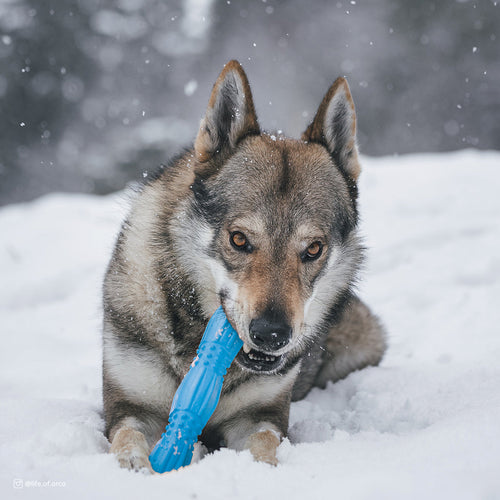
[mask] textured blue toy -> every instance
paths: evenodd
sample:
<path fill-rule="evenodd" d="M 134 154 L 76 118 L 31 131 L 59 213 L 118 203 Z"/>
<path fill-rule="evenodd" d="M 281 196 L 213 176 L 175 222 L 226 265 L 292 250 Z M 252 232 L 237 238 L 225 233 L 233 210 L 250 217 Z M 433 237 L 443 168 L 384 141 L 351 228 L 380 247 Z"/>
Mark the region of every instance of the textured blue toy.
<path fill-rule="evenodd" d="M 243 344 L 237 333 L 230 324 L 223 310 L 220 306 L 210 319 L 198 348 L 197 355 L 193 361 L 190 368 L 178 388 L 173 399 L 167 427 L 161 438 L 155 446 L 149 457 L 153 469 L 157 472 L 161 473 L 177 469 L 190 464 L 192 458 L 194 445 L 215 409 L 220 397 L 224 376 Z"/>

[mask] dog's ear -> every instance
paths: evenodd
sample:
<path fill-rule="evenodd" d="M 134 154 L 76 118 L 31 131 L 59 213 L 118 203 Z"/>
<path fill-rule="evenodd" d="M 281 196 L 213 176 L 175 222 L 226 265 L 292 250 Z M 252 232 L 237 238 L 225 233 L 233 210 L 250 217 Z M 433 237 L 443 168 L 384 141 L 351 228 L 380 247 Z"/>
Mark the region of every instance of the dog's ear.
<path fill-rule="evenodd" d="M 206 113 L 201 122 L 199 131 L 194 145 L 196 156 L 199 162 L 204 163 L 218 155 L 222 157 L 232 152 L 239 141 L 246 136 L 260 133 L 250 88 L 246 75 L 238 61 L 233 60 L 225 65 L 213 88 Z"/>
<path fill-rule="evenodd" d="M 360 172 L 356 139 L 356 119 L 355 108 L 346 78 L 339 77 L 331 86 L 320 105 L 313 121 L 302 135 L 304 141 L 319 143 L 325 146 L 329 151 L 338 167 L 342 169 L 346 175 L 354 181 L 358 179 Z"/>

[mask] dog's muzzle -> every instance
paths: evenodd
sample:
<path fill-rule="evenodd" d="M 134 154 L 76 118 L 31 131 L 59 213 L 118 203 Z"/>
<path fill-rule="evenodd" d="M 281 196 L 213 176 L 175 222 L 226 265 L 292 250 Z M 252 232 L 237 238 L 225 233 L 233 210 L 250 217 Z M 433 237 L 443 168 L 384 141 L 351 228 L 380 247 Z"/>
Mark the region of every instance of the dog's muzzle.
<path fill-rule="evenodd" d="M 287 323 L 272 321 L 264 317 L 251 320 L 249 331 L 250 337 L 252 344 L 252 349 L 247 345 L 241 350 L 236 359 L 240 365 L 247 369 L 257 372 L 268 372 L 276 370 L 283 362 L 284 354 L 275 354 L 283 349 L 290 341 L 292 334 L 292 329 Z"/>

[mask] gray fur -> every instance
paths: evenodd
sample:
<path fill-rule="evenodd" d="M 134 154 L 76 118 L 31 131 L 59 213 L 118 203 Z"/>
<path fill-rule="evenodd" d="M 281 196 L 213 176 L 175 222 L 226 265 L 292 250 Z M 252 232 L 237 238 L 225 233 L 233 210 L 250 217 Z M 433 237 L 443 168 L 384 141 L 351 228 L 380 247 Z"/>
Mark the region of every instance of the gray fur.
<path fill-rule="evenodd" d="M 122 227 L 104 282 L 103 377 L 106 432 L 122 465 L 133 468 L 145 460 L 132 454 L 129 449 L 144 450 L 142 435 L 151 449 L 164 429 L 174 392 L 188 369 L 209 317 L 221 303 L 241 338 L 257 356 L 259 352 L 248 333 L 251 320 L 270 312 L 294 327 L 289 344 L 268 354 L 277 362 L 267 368 L 240 353 L 227 373 L 219 405 L 200 438 L 210 450 L 225 445 L 238 449 L 249 447 L 256 457 L 275 464 L 273 435 L 286 436 L 290 401 L 304 397 L 313 386 L 323 387 L 328 380 L 335 381 L 353 371 L 379 362 L 385 350 L 385 334 L 378 320 L 351 292 L 364 254 L 357 233 L 357 210 L 355 192 L 329 150 L 319 141 L 277 140 L 259 133 L 248 83 L 239 65 L 230 62 L 216 83 L 207 115 L 201 126 L 195 146 L 143 187 Z M 206 130 L 207 123 L 228 135 L 223 154 L 213 149 Z M 229 245 L 233 229 L 244 230 L 252 245 L 245 253 Z M 238 109 L 246 114 L 228 122 L 221 101 L 234 103 L 237 95 Z M 305 254 L 311 242 L 319 240 L 324 253 L 312 259 Z M 338 124 L 343 117 L 329 117 Z M 353 128 L 345 124 L 343 133 Z"/>

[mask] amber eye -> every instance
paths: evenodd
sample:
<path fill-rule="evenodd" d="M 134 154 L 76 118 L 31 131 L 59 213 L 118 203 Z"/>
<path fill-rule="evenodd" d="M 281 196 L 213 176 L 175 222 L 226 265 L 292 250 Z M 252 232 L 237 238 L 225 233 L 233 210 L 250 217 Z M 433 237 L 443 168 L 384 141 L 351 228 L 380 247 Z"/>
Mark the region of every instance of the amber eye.
<path fill-rule="evenodd" d="M 242 232 L 237 231 L 230 234 L 230 241 L 233 247 L 237 249 L 238 250 L 246 250 L 250 247 L 249 246 L 247 238 Z"/>
<path fill-rule="evenodd" d="M 320 257 L 322 253 L 323 249 L 323 245 L 321 242 L 317 241 L 312 243 L 307 247 L 307 248 L 303 256 L 303 260 L 314 260 Z"/>

